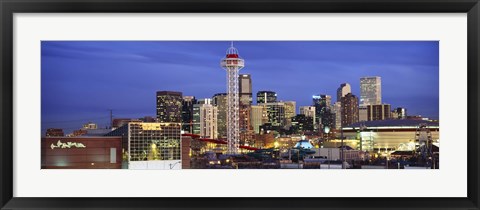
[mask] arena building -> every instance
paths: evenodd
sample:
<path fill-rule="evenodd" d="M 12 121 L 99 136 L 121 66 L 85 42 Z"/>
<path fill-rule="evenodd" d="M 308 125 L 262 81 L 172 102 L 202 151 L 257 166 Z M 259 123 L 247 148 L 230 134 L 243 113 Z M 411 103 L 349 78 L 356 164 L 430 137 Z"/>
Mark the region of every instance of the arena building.
<path fill-rule="evenodd" d="M 357 140 L 358 144 L 356 149 L 366 151 L 395 150 L 406 151 L 415 149 L 415 146 L 419 141 L 428 139 L 435 143 L 439 143 L 439 123 L 425 120 L 399 119 L 393 120 L 383 120 L 358 122 L 350 125 L 343 128 L 343 134 L 346 142 L 351 142 Z"/>

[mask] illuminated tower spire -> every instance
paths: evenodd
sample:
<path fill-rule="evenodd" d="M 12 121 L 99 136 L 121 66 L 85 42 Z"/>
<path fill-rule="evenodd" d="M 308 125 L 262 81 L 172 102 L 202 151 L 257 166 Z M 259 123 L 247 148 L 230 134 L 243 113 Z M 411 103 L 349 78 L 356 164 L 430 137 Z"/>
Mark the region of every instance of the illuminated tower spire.
<path fill-rule="evenodd" d="M 238 50 L 233 46 L 233 42 L 231 42 L 231 46 L 227 49 L 226 53 L 226 57 L 221 61 L 221 67 L 226 70 L 227 74 L 227 134 L 228 154 L 234 154 L 238 153 L 239 145 L 239 87 L 238 78 L 239 76 L 238 71 L 244 67 L 244 60 L 240 58 L 238 54 Z"/>

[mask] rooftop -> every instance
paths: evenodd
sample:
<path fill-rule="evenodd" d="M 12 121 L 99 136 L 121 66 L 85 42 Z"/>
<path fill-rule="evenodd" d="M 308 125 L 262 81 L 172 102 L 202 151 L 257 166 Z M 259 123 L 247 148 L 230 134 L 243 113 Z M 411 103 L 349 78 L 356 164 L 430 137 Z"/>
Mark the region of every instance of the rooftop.
<path fill-rule="evenodd" d="M 348 126 L 346 126 L 346 128 L 350 128 L 355 127 L 353 128 L 366 127 L 417 127 L 421 124 L 425 124 L 428 126 L 434 126 L 438 127 L 440 123 L 436 122 L 433 122 L 425 120 L 405 119 L 392 119 L 390 120 L 384 120 L 370 121 L 366 121 L 354 123 Z"/>

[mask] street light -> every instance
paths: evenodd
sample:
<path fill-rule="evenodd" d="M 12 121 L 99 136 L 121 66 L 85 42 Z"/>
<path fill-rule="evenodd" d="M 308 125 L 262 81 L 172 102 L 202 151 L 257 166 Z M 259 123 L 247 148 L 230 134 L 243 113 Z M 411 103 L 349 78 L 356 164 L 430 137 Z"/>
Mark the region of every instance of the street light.
<path fill-rule="evenodd" d="M 341 159 L 342 169 L 345 169 L 344 162 L 344 140 L 343 131 L 343 127 L 340 128 L 341 132 L 341 137 L 340 135 L 341 141 Z"/>
<path fill-rule="evenodd" d="M 328 169 L 330 169 L 330 163 L 331 159 L 330 161 L 331 157 L 330 158 L 331 154 L 331 148 L 329 148 L 328 151 Z M 330 128 L 327 126 L 325 126 L 324 129 L 324 133 L 327 134 L 327 138 L 325 139 L 328 139 L 328 135 L 330 131 Z"/>

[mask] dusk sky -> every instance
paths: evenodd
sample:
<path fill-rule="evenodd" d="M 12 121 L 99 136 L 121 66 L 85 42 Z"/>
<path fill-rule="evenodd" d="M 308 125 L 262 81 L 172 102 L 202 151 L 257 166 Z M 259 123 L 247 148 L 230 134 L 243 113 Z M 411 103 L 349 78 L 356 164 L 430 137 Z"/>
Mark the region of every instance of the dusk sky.
<path fill-rule="evenodd" d="M 90 121 L 104 127 L 109 124 L 109 109 L 113 110 L 114 118 L 140 118 L 146 116 L 156 116 L 156 91 L 162 90 L 179 91 L 186 95 L 201 98 L 210 98 L 216 93 L 226 92 L 226 72 L 220 66 L 220 62 L 231 42 L 226 41 L 43 41 L 41 51 L 41 107 L 42 134 L 49 128 L 63 128 L 66 134 L 80 128 L 84 124 Z M 279 100 L 297 101 L 297 114 L 299 106 L 312 105 L 312 94 L 326 94 L 332 96 L 332 102 L 336 101 L 336 91 L 340 84 L 346 82 L 351 85 L 353 94 L 360 98 L 359 82 L 362 76 L 380 76 L 382 80 L 382 103 L 391 104 L 392 108 L 405 107 L 409 115 L 418 115 L 438 119 L 439 113 L 439 45 L 437 41 L 383 41 L 379 42 L 363 41 L 238 41 L 233 43 L 245 61 L 245 67 L 239 73 L 244 74 L 251 74 L 254 99 L 258 90 L 269 90 L 277 92 Z"/>

